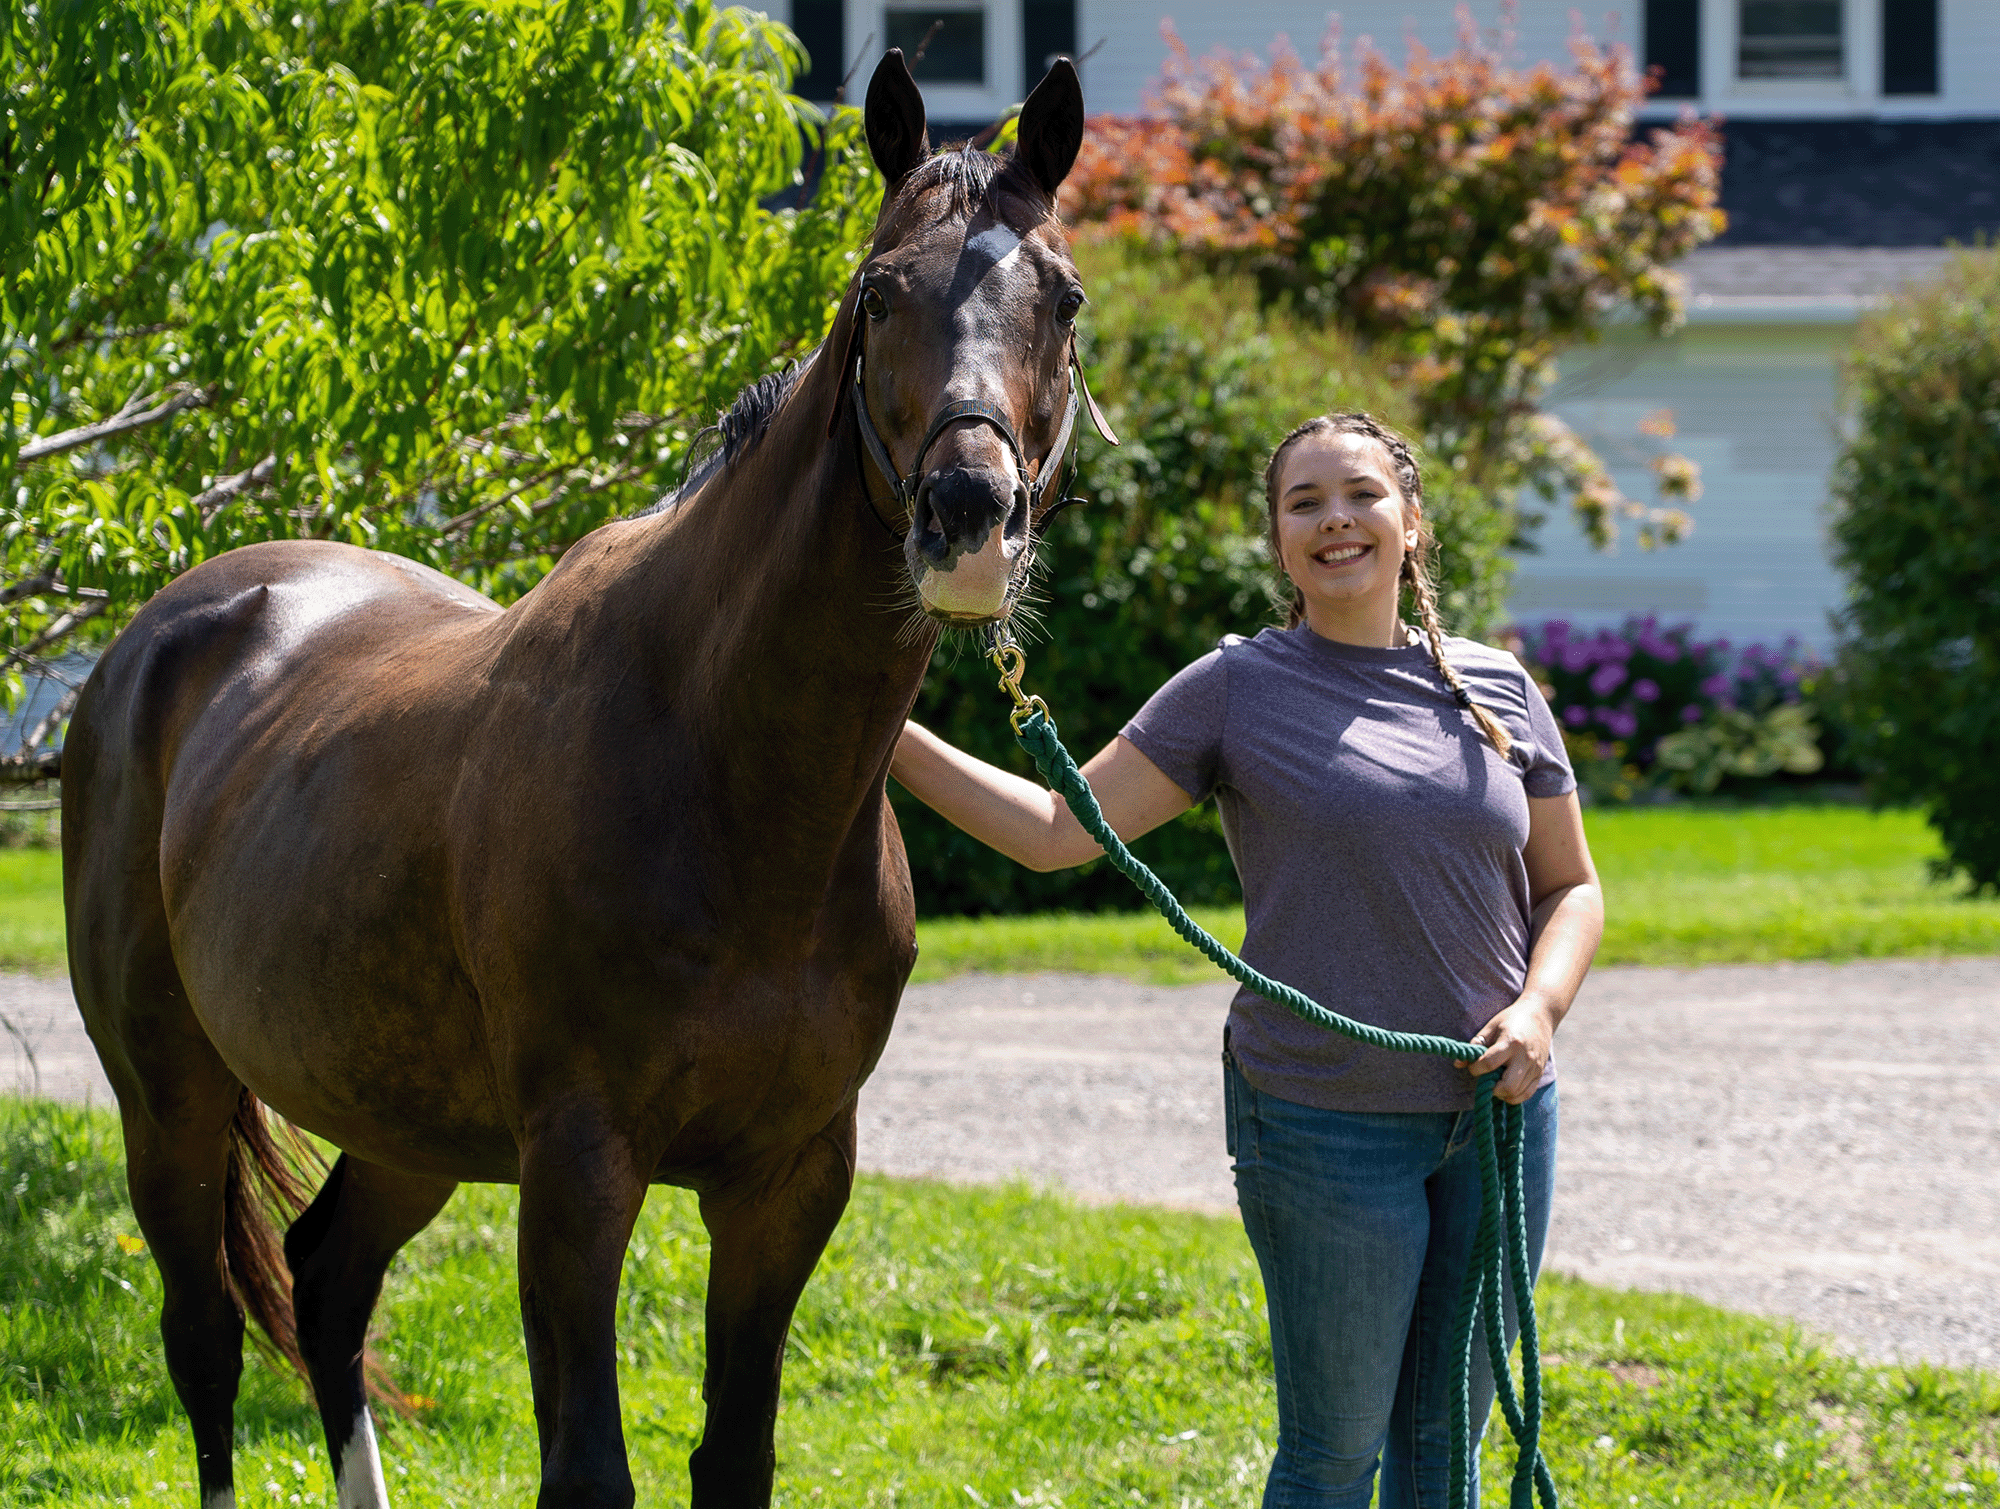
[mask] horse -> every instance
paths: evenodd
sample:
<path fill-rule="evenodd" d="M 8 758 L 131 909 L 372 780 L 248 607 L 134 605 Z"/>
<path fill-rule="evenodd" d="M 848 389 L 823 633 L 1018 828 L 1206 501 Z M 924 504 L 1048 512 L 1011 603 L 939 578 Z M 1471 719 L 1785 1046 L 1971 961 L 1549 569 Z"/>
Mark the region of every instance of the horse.
<path fill-rule="evenodd" d="M 817 351 L 784 376 L 759 380 L 722 419 L 722 447 L 660 505 L 582 537 L 537 586 L 505 610 L 442 573 L 387 554 L 309 539 L 244 546 L 191 569 L 145 604 L 102 658 L 78 702 L 64 752 L 62 851 L 75 999 L 119 1101 L 133 1210 L 162 1274 L 164 1356 L 195 1441 L 201 1509 L 234 1506 L 231 1441 L 247 1311 L 311 1384 L 344 1509 L 388 1503 L 371 1414 L 365 1335 L 390 1260 L 466 1180 L 519 1185 L 518 1292 L 541 1460 L 538 1505 L 632 1505 L 613 1350 L 620 1265 L 649 1185 L 690 1188 L 713 1243 L 705 1309 L 704 1430 L 687 1466 L 696 1507 L 769 1504 L 783 1347 L 794 1307 L 848 1201 L 856 1167 L 856 1096 L 882 1051 L 916 952 L 910 871 L 884 787 L 890 756 L 942 626 L 1002 624 L 1020 600 L 1078 409 L 1074 324 L 1083 296 L 1054 205 L 1083 137 L 1082 93 L 1072 64 L 1059 59 L 1024 104 L 1012 155 L 931 149 L 922 98 L 897 50 L 872 75 L 865 138 L 887 187 L 871 245 Z M 339 1150 L 329 1174 L 280 1239 L 269 1209 L 297 1181 L 264 1108 Z"/>

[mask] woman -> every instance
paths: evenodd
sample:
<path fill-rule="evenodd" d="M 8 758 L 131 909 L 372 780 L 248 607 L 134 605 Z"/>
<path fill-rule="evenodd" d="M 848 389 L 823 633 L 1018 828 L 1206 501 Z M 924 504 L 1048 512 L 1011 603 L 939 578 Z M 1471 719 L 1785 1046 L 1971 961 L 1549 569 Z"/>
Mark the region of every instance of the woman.
<path fill-rule="evenodd" d="M 1551 1040 L 1581 984 L 1602 932 L 1602 901 L 1560 735 L 1538 688 L 1509 654 L 1441 633 L 1417 466 L 1407 442 L 1363 414 L 1334 414 L 1303 423 L 1278 446 L 1265 475 L 1272 549 L 1293 587 L 1288 626 L 1224 644 L 1171 679 L 1084 769 L 1113 828 L 1129 842 L 1215 792 L 1246 900 L 1246 960 L 1338 1011 L 1385 1027 L 1469 1039 L 1485 1049 L 1470 1074 L 1499 1071 L 1498 1098 L 1525 1106 L 1524 1183 L 1532 1262 L 1538 1270 L 1549 1214 L 1558 1118 Z M 1231 1005 L 1224 1050 L 1227 1133 L 1242 1215 L 1267 1288 L 1280 1431 L 1265 1507 L 1368 1506 L 1379 1465 L 1382 1509 L 1445 1505 L 1450 1451 L 1450 1330 L 1480 1204 L 1466 1065 L 1357 1045 L 1242 990 Z M 910 791 L 969 833 L 1037 871 L 1079 864 L 1101 852 L 1053 793 L 968 756 L 911 723 L 900 740 L 892 772 Z M 1475 1347 L 1474 1422 L 1486 1420 L 1494 1390 L 1483 1348 Z M 1400 618 L 1407 588 L 1423 632 Z"/>

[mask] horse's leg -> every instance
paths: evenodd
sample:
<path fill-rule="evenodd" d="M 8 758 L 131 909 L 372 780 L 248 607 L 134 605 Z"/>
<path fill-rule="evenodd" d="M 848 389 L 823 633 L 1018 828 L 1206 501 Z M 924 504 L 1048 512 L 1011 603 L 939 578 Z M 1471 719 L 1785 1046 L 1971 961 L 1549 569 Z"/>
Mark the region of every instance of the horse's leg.
<path fill-rule="evenodd" d="M 191 1425 L 202 1509 L 233 1509 L 233 1412 L 240 1379 L 244 1310 L 231 1281 L 226 1243 L 231 1201 L 254 1206 L 231 1146 L 242 1090 L 195 1017 L 170 952 L 155 851 L 143 845 L 130 854 L 115 843 L 124 828 L 96 829 L 93 850 L 66 858 L 72 984 L 80 1012 L 119 1103 L 132 1210 L 161 1276 L 163 1299 L 160 1327 L 170 1380 Z M 239 1232 L 256 1218 L 243 1208 L 237 1212 Z"/>
<path fill-rule="evenodd" d="M 127 1163 L 127 1181 L 135 1216 L 160 1272 L 164 1296 L 160 1327 L 170 1379 L 189 1420 L 195 1447 L 201 1509 L 233 1509 L 233 1412 L 241 1374 L 244 1315 L 229 1281 L 224 1246 L 226 1192 L 230 1178 L 230 1129 L 241 1087 L 216 1064 L 225 1083 L 181 1086 L 175 1098 L 184 1114 L 162 1122 L 149 1114 L 142 1097 L 119 1088 Z"/>
<path fill-rule="evenodd" d="M 519 1237 L 520 1298 L 542 1460 L 538 1509 L 571 1506 L 592 1509 L 628 1509 L 635 1497 L 625 1452 L 616 1373 L 615 1327 L 617 1294 L 624 1254 L 652 1172 L 596 1108 L 572 1107 L 531 1120 L 521 1151 Z"/>
<path fill-rule="evenodd" d="M 702 1440 L 689 1459 L 694 1509 L 761 1509 L 770 1503 L 775 1466 L 774 1433 L 785 1340 L 794 1308 L 849 1199 L 853 1183 L 856 1129 L 855 1104 L 851 1103 L 798 1152 L 785 1175 L 760 1184 L 749 1198 L 704 1197 L 700 1212 L 713 1240 L 706 1310 L 707 1355 L 703 1388 L 708 1412 Z"/>
<path fill-rule="evenodd" d="M 387 1269 L 396 1252 L 438 1213 L 456 1185 L 396 1172 L 342 1154 L 316 1198 L 286 1233 L 284 1249 L 293 1278 L 293 1297 L 299 1343 L 319 1406 L 336 1481 L 338 1509 L 385 1509 L 388 1502 L 366 1392 L 363 1357 L 367 1327 Z"/>

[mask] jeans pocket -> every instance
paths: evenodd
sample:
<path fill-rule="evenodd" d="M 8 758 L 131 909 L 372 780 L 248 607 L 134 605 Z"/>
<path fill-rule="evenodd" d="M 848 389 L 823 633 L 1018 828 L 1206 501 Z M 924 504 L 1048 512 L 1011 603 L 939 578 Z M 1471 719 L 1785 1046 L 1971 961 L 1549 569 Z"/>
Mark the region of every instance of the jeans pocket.
<path fill-rule="evenodd" d="M 1238 1153 L 1237 1114 L 1237 1075 L 1234 1058 L 1226 1046 L 1222 1054 L 1224 1085 L 1225 1152 L 1233 1159 Z"/>

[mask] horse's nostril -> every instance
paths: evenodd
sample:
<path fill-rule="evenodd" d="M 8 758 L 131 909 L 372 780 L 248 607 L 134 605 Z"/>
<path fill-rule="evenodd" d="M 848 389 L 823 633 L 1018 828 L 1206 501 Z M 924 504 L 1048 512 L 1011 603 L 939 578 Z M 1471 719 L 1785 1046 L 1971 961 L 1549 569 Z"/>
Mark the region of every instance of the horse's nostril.
<path fill-rule="evenodd" d="M 1029 493 L 1025 485 L 1017 482 L 1014 488 L 1011 509 L 1007 519 L 1006 534 L 1009 539 L 1020 539 L 1028 533 L 1031 520 L 1031 510 Z"/>
<path fill-rule="evenodd" d="M 950 552 L 950 542 L 945 533 L 936 505 L 932 479 L 927 476 L 921 481 L 917 494 L 912 525 L 912 536 L 921 555 L 933 565 L 942 564 Z"/>

